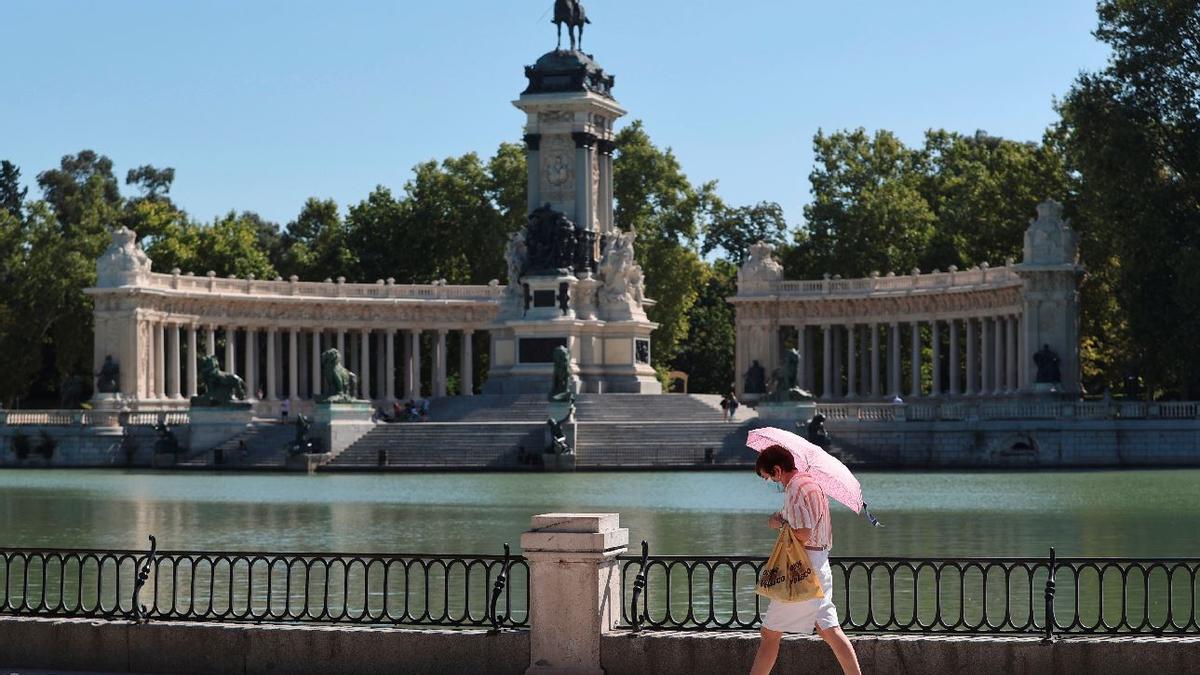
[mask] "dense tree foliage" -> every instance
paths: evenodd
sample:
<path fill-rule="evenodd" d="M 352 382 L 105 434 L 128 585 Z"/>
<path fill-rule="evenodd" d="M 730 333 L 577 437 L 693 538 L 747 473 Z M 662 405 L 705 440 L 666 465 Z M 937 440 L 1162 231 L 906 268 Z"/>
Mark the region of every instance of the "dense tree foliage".
<path fill-rule="evenodd" d="M 1085 346 L 1098 352 L 1110 370 L 1107 381 L 1113 385 L 1124 374 L 1140 376 L 1149 393 L 1200 397 L 1200 356 L 1194 349 L 1172 349 L 1167 346 L 1193 344 L 1200 328 L 1200 142 L 1200 5 L 1190 0 L 1167 0 L 1141 3 L 1107 0 L 1099 4 L 1100 25 L 1095 35 L 1114 50 L 1107 69 L 1079 76 L 1060 107 L 1069 165 L 1078 177 L 1075 210 L 1084 226 L 1083 252 L 1091 276 L 1084 290 L 1091 310 L 1085 318 L 1096 342 Z"/>

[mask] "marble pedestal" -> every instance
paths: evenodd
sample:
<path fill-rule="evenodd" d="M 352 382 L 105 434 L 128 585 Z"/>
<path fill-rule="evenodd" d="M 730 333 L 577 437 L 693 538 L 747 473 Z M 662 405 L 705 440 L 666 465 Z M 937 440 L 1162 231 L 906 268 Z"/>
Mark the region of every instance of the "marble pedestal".
<path fill-rule="evenodd" d="M 120 428 L 120 414 L 126 409 L 120 393 L 96 393 L 92 400 L 92 409 L 91 418 L 93 427 L 104 428 Z"/>
<path fill-rule="evenodd" d="M 322 447 L 327 453 L 326 457 L 331 458 L 340 453 L 376 426 L 372 420 L 373 410 L 370 402 L 364 401 L 346 403 L 320 403 L 316 405 L 310 430 L 311 437 L 320 441 Z"/>
<path fill-rule="evenodd" d="M 190 422 L 190 430 L 188 448 L 191 452 L 211 450 L 236 435 L 244 431 L 251 421 L 253 414 L 249 403 L 236 403 L 228 406 L 217 406 L 213 407 L 197 406 L 192 407 L 189 414 Z"/>
<path fill-rule="evenodd" d="M 790 431 L 794 429 L 794 422 L 805 422 L 813 417 L 817 408 L 815 401 L 777 402 L 761 401 L 756 408 L 760 419 L 780 422 L 779 426 Z"/>

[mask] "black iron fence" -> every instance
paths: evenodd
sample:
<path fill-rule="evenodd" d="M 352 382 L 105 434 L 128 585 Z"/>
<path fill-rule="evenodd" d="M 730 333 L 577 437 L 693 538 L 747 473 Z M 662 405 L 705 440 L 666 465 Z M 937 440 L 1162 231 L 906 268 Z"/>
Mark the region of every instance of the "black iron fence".
<path fill-rule="evenodd" d="M 0 612 L 8 614 L 141 620 L 195 620 L 229 622 L 317 622 L 457 627 L 517 628 L 528 626 L 529 566 L 522 556 L 510 555 L 507 544 L 503 555 L 348 554 L 157 551 L 152 537 L 149 551 L 47 550 L 0 549 Z"/>
<path fill-rule="evenodd" d="M 833 597 L 844 631 L 866 632 L 994 634 L 1039 634 L 1051 640 L 1055 634 L 1200 634 L 1198 618 L 1200 558 L 1129 559 L 1125 558 L 1060 558 L 1052 552 L 1045 558 L 931 558 L 839 557 L 829 560 L 834 580 Z M 633 629 L 688 630 L 757 630 L 767 603 L 754 592 L 765 557 L 650 555 L 644 541 L 642 554 L 620 557 L 624 625 Z"/>

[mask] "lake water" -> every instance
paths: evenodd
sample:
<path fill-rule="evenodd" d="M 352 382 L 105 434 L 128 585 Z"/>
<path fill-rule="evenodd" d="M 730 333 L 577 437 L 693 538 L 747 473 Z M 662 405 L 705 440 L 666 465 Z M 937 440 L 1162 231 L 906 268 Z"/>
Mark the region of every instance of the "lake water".
<path fill-rule="evenodd" d="M 86 470 L 0 470 L 0 547 L 144 549 L 147 534 L 155 534 L 162 549 L 412 553 L 499 553 L 504 541 L 516 548 L 532 514 L 556 511 L 618 511 L 634 542 L 647 539 L 654 553 L 766 555 L 776 534 L 765 527 L 766 515 L 779 507 L 783 495 L 750 472 L 689 472 L 538 474 L 224 474 Z M 1200 513 L 1200 470 L 941 473 L 864 472 L 860 476 L 868 503 L 886 527 L 874 528 L 841 506 L 834 506 L 835 556 L 1045 556 L 1053 545 L 1061 556 L 1200 557 L 1200 538 L 1193 533 Z"/>

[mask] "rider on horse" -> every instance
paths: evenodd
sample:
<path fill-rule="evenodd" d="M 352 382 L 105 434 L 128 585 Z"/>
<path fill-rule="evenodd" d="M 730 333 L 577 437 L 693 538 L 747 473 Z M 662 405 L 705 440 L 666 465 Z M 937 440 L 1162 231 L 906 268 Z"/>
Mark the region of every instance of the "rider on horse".
<path fill-rule="evenodd" d="M 582 49 L 582 39 L 585 24 L 590 23 L 586 16 L 585 10 L 580 0 L 555 0 L 554 17 L 552 23 L 556 24 L 558 31 L 558 49 L 561 49 L 561 35 L 563 23 L 567 25 L 571 46 L 571 50 Z M 578 31 L 578 41 L 575 32 L 576 27 Z"/>

